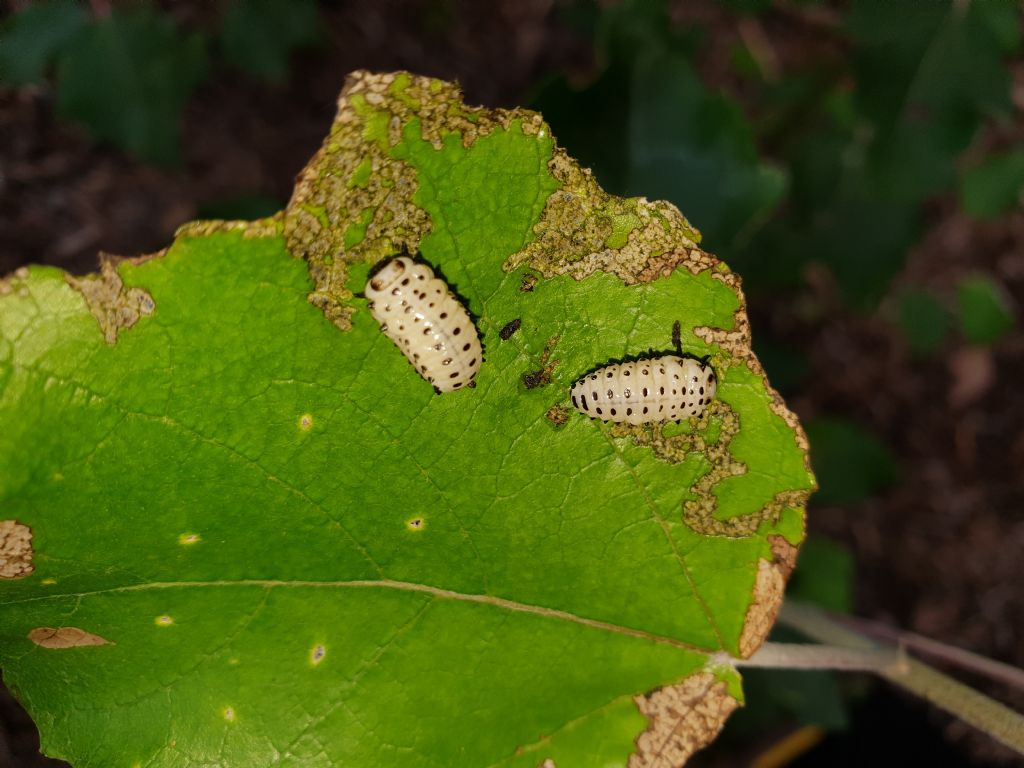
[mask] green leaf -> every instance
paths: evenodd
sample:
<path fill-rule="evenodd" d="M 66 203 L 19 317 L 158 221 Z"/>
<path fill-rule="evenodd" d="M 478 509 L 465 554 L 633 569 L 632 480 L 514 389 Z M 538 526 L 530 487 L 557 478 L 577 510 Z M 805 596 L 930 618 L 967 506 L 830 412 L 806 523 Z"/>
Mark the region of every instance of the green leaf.
<path fill-rule="evenodd" d="M 15 86 L 39 83 L 43 80 L 55 57 L 81 29 L 87 20 L 87 15 L 83 6 L 71 0 L 55 0 L 51 2 L 39 2 L 28 5 L 9 18 L 0 29 L 0 82 Z"/>
<path fill-rule="evenodd" d="M 990 218 L 999 216 L 1019 207 L 1024 196 L 1024 150 L 1015 150 L 989 156 L 985 161 L 966 172 L 961 180 L 960 195 L 961 204 L 966 213 L 977 218 Z"/>
<path fill-rule="evenodd" d="M 836 542 L 813 535 L 802 545 L 796 570 L 787 589 L 787 595 L 802 601 L 810 602 L 833 612 L 848 613 L 853 609 L 853 591 L 855 572 L 855 561 L 847 548 Z"/>
<path fill-rule="evenodd" d="M 891 486 L 899 478 L 895 459 L 887 447 L 873 435 L 853 423 L 836 419 L 818 419 L 808 424 L 807 433 L 813 452 L 813 462 L 820 486 L 815 500 L 821 504 L 848 504 L 861 501 Z"/>
<path fill-rule="evenodd" d="M 222 43 L 226 60 L 234 66 L 254 76 L 273 82 L 282 83 L 287 77 L 290 54 L 295 50 L 315 44 L 320 38 L 320 20 L 316 0 L 233 0 L 225 13 L 222 34 Z"/>
<path fill-rule="evenodd" d="M 982 119 L 995 111 L 1006 114 L 1011 111 L 1009 75 L 1004 60 L 1007 39 L 995 15 L 983 9 L 986 3 L 939 2 L 900 4 L 877 0 L 858 0 L 852 4 L 847 24 L 853 40 L 858 102 L 863 114 L 873 123 L 875 134 L 869 155 L 869 171 L 877 188 L 890 198 L 912 203 L 953 184 L 954 157 L 967 146 Z"/>
<path fill-rule="evenodd" d="M 929 292 L 917 289 L 912 289 L 904 292 L 900 298 L 898 320 L 900 328 L 904 334 L 912 350 L 916 355 L 923 356 L 932 354 L 940 348 L 950 329 L 951 321 L 949 314 L 943 305 Z"/>
<path fill-rule="evenodd" d="M 982 274 L 966 279 L 959 284 L 957 292 L 961 330 L 970 343 L 985 345 L 994 343 L 1004 336 L 1014 325 L 1014 312 L 1012 302 L 1004 288 L 989 277 Z"/>
<path fill-rule="evenodd" d="M 537 113 L 466 108 L 455 86 L 423 77 L 355 73 L 346 85 L 336 121 L 320 151 L 300 175 L 289 208 L 269 220 L 188 224 L 167 251 L 147 259 L 104 263 L 101 274 L 77 279 L 50 268 L 31 268 L 0 283 L 0 518 L 6 547 L 21 541 L 18 579 L 0 579 L 0 660 L 7 681 L 40 726 L 44 751 L 84 766 L 275 765 L 473 766 L 621 765 L 635 749 L 652 701 L 684 685 L 729 711 L 742 696 L 738 674 L 717 655 L 751 654 L 769 631 L 784 562 L 803 537 L 803 509 L 813 482 L 799 425 L 768 385 L 751 349 L 737 276 L 695 245 L 696 234 L 671 205 L 610 197 L 559 148 Z M 458 291 L 475 317 L 487 356 L 474 388 L 437 396 L 381 331 L 360 295 L 372 264 L 403 250 L 419 254 Z M 628 355 L 669 352 L 676 320 L 687 353 L 708 356 L 720 379 L 719 395 L 702 418 L 664 428 L 616 426 L 589 420 L 568 405 L 571 381 L 595 367 Z M 539 369 L 541 385 L 526 390 L 522 375 Z M 518 318 L 520 329 L 503 341 L 498 332 Z"/>
<path fill-rule="evenodd" d="M 165 165 L 177 163 L 180 155 L 179 138 L 181 113 L 192 91 L 206 76 L 206 59 L 204 41 L 198 34 L 185 34 L 179 31 L 172 20 L 146 7 L 125 9 L 115 8 L 109 17 L 94 22 L 61 53 L 58 62 L 58 110 L 65 117 L 82 122 L 97 139 L 107 141 L 148 161 Z"/>

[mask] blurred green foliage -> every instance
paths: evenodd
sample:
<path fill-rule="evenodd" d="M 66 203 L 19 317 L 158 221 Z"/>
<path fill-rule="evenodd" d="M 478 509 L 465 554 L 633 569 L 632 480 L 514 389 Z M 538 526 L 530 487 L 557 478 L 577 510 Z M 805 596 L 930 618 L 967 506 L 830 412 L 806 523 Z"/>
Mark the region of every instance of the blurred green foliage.
<path fill-rule="evenodd" d="M 112 14 L 85 27 L 60 54 L 57 65 L 57 107 L 62 115 L 85 124 L 96 138 L 108 141 L 156 164 L 169 165 L 179 162 L 180 116 L 193 90 L 207 75 L 207 59 L 204 39 L 198 34 L 182 34 L 171 19 L 147 7 L 113 9 Z"/>
<path fill-rule="evenodd" d="M 994 154 L 966 172 L 961 179 L 960 194 L 960 203 L 965 212 L 977 218 L 994 218 L 1020 206 L 1024 197 L 1024 149 Z"/>
<path fill-rule="evenodd" d="M 41 0 L 12 15 L 0 27 L 0 83 L 13 86 L 40 85 L 53 73 L 58 113 L 84 126 L 94 138 L 121 148 L 150 163 L 169 167 L 181 163 L 180 133 L 182 114 L 190 98 L 210 74 L 208 31 L 182 29 L 169 14 L 146 2 L 117 5 L 107 13 L 93 13 L 87 4 L 73 0 Z M 291 52 L 319 41 L 319 12 L 316 0 L 233 0 L 218 18 L 221 49 L 226 62 L 256 77 L 276 84 L 286 80 Z"/>
<path fill-rule="evenodd" d="M 18 86 L 38 84 L 43 80 L 57 55 L 82 28 L 87 23 L 87 13 L 83 6 L 71 0 L 56 0 L 27 6 L 5 21 L 0 28 L 0 82 Z"/>
<path fill-rule="evenodd" d="M 225 12 L 222 33 L 222 44 L 225 58 L 228 63 L 249 74 L 272 83 L 281 83 L 286 81 L 291 54 L 295 50 L 313 45 L 320 40 L 319 17 L 316 0 L 233 0 Z"/>
<path fill-rule="evenodd" d="M 962 331 L 967 340 L 974 344 L 985 345 L 995 343 L 1014 325 L 1013 308 L 1009 297 L 1001 286 L 989 277 L 984 275 L 977 275 L 967 278 L 959 284 L 957 293 L 960 323 Z"/>
<path fill-rule="evenodd" d="M 853 607 L 853 589 L 855 570 L 853 558 L 845 547 L 832 540 L 812 535 L 801 545 L 797 567 L 787 586 L 787 596 L 836 612 L 850 612 Z"/>
<path fill-rule="evenodd" d="M 889 487 L 898 480 L 899 472 L 895 458 L 885 444 L 866 430 L 852 422 L 831 418 L 823 418 L 806 423 L 807 434 L 812 447 L 812 462 L 820 487 L 814 498 L 820 505 L 848 504 L 861 501 Z"/>
<path fill-rule="evenodd" d="M 898 310 L 898 323 L 912 351 L 916 356 L 923 357 L 934 353 L 940 348 L 948 333 L 952 323 L 949 314 L 941 302 L 929 292 L 919 289 L 908 289 L 900 296 Z"/>

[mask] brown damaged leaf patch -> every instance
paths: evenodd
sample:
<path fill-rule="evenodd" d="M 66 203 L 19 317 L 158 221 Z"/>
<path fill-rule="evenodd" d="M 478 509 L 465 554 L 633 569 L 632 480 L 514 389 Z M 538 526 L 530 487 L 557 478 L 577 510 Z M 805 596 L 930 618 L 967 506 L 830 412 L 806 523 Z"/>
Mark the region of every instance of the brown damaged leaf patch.
<path fill-rule="evenodd" d="M 618 198 L 602 190 L 590 170 L 582 168 L 557 145 L 547 168 L 562 187 L 549 196 L 540 220 L 534 227 L 534 239 L 522 250 L 510 256 L 502 267 L 509 272 L 525 264 L 547 277 L 564 274 L 580 280 L 598 271 L 614 274 L 628 284 L 637 283 L 671 263 L 670 270 L 694 260 L 714 259 L 696 248 L 700 236 L 673 204 L 663 201 L 649 201 L 644 198 Z"/>
<path fill-rule="evenodd" d="M 748 608 L 739 642 L 739 649 L 741 658 L 749 658 L 762 646 L 775 622 L 784 597 L 786 583 L 795 566 L 798 548 L 779 535 L 771 535 L 769 540 L 773 556 L 771 561 L 764 559 L 759 560 L 757 574 L 753 591 L 753 600 Z"/>
<path fill-rule="evenodd" d="M 694 674 L 678 685 L 661 688 L 649 694 L 635 698 L 638 709 L 649 720 L 648 728 L 636 740 L 636 752 L 629 757 L 628 768 L 679 768 L 697 751 L 713 741 L 729 716 L 740 704 L 729 694 L 726 685 L 709 672 Z"/>
<path fill-rule="evenodd" d="M 62 627 L 58 628 L 44 627 L 38 627 L 28 632 L 28 639 L 38 646 L 49 649 L 65 649 L 77 647 L 97 646 L 111 644 L 108 640 L 100 636 L 75 627 Z"/>
<path fill-rule="evenodd" d="M 540 115 L 524 110 L 485 109 L 465 106 L 458 85 L 402 72 L 381 74 L 359 71 L 350 74 L 339 98 L 337 114 L 327 140 L 298 177 L 292 198 L 285 211 L 284 232 L 291 254 L 306 260 L 316 288 L 308 299 L 343 331 L 351 327 L 352 293 L 346 288 L 349 262 L 373 263 L 402 251 L 415 252 L 432 227 L 428 214 L 412 202 L 418 185 L 415 168 L 390 156 L 390 150 L 402 141 L 404 128 L 413 120 L 419 120 L 421 137 L 440 150 L 444 136 L 459 133 L 466 148 L 498 127 L 507 129 L 515 119 L 520 122 L 524 134 L 535 135 L 544 128 Z"/>
<path fill-rule="evenodd" d="M 272 237 L 282 234 L 284 214 L 281 212 L 266 218 L 252 221 L 244 220 L 199 220 L 185 223 L 176 230 L 174 238 L 191 237 L 202 237 L 220 233 L 241 232 L 244 239 Z"/>
<path fill-rule="evenodd" d="M 80 277 L 67 275 L 66 280 L 71 286 L 82 294 L 90 311 L 96 319 L 107 343 L 114 344 L 120 331 L 134 326 L 142 316 L 153 314 L 156 308 L 152 297 L 143 289 L 136 287 L 126 289 L 116 267 L 118 259 L 106 254 L 101 254 L 100 272 Z"/>
<path fill-rule="evenodd" d="M 34 569 L 32 562 L 34 555 L 32 544 L 32 531 L 30 527 L 15 520 L 1 520 L 0 525 L 0 579 L 11 579 L 22 578 L 31 574 Z"/>

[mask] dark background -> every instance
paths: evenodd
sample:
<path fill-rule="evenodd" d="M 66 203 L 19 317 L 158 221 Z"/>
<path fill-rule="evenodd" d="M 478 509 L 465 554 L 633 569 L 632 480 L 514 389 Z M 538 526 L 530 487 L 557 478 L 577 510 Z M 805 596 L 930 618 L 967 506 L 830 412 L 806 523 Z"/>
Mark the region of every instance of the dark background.
<path fill-rule="evenodd" d="M 179 224 L 197 217 L 256 217 L 285 204 L 294 178 L 327 133 L 345 74 L 354 69 L 407 70 L 460 81 L 470 103 L 540 108 L 562 144 L 613 193 L 669 198 L 705 233 L 704 245 L 743 274 L 757 349 L 773 382 L 808 427 L 821 488 L 809 511 L 810 537 L 790 589 L 800 597 L 1022 666 L 1024 662 L 1024 399 L 1024 339 L 1017 315 L 1024 296 L 1024 75 L 1020 12 L 1012 2 L 764 2 L 757 0 L 602 3 L 555 0 L 396 0 L 115 3 L 10 2 L 0 7 L 0 275 L 33 261 L 81 273 L 95 269 L 99 250 L 127 256 L 165 248 Z M 692 766 L 762 765 L 1010 765 L 1014 758 L 988 740 L 922 704 L 862 677 L 762 671 L 748 675 L 748 708 L 732 718 L 720 741 L 693 760 Z M 63 766 L 39 756 L 35 728 L 5 692 L 0 697 L 0 766 Z M 813 745 L 782 762 L 766 762 L 768 749 L 801 728 Z M 1017 708 L 1024 707 L 1022 691 L 959 675 Z"/>

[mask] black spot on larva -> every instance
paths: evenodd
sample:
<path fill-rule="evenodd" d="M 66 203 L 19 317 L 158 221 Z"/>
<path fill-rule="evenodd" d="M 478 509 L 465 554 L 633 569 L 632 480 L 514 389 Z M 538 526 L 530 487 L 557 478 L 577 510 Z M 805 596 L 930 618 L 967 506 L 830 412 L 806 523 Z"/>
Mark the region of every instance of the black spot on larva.
<path fill-rule="evenodd" d="M 470 361 L 469 366 L 471 367 L 475 365 L 477 361 L 476 358 L 474 358 Z"/>
<path fill-rule="evenodd" d="M 659 405 L 659 413 L 664 411 L 664 405 L 662 404 L 663 405 Z"/>
<path fill-rule="evenodd" d="M 644 414 L 647 414 L 649 409 L 648 408 L 647 406 L 644 406 L 642 410 L 643 415 Z"/>
<path fill-rule="evenodd" d="M 467 351 L 470 349 L 471 345 L 470 343 L 466 343 L 463 347 L 463 351 Z"/>
<path fill-rule="evenodd" d="M 431 330 L 431 328 L 430 326 L 426 326 L 423 331 L 424 335 L 426 335 L 430 334 Z"/>
<path fill-rule="evenodd" d="M 626 414 L 628 416 L 632 415 L 632 409 L 627 407 Z"/>
<path fill-rule="evenodd" d="M 625 388 L 623 392 L 623 398 L 628 399 L 632 396 L 632 392 L 629 388 Z"/>
<path fill-rule="evenodd" d="M 461 332 L 461 327 L 456 327 L 453 331 L 453 335 L 456 336 L 460 334 Z"/>
<path fill-rule="evenodd" d="M 453 388 L 458 389 L 456 388 L 460 388 L 463 384 L 463 382 L 458 382 L 454 384 Z M 474 384 L 475 386 L 475 381 Z"/>
<path fill-rule="evenodd" d="M 665 374 L 665 370 L 664 367 L 659 367 L 659 371 L 661 374 Z"/>
<path fill-rule="evenodd" d="M 444 346 L 443 343 L 438 342 L 440 343 L 435 344 L 433 348 L 437 351 L 442 351 Z"/>
<path fill-rule="evenodd" d="M 649 375 L 649 370 L 647 369 L 643 369 L 642 372 L 643 375 Z"/>
<path fill-rule="evenodd" d="M 678 374 L 673 374 L 673 378 L 678 381 L 680 377 L 679 376 Z"/>
<path fill-rule="evenodd" d="M 702 395 L 703 395 L 705 391 L 703 386 L 702 385 L 699 389 L 699 393 Z"/>
<path fill-rule="evenodd" d="M 410 280 L 411 279 L 407 277 L 402 280 L 401 285 L 403 285 L 404 286 L 409 284 Z"/>
<path fill-rule="evenodd" d="M 614 390 L 612 389 L 608 389 L 606 393 L 607 398 L 610 399 L 614 397 Z"/>
<path fill-rule="evenodd" d="M 613 377 L 613 373 L 612 372 L 608 372 L 606 375 L 607 378 L 611 378 Z"/>
<path fill-rule="evenodd" d="M 645 397 L 647 397 L 649 393 L 649 391 L 647 387 L 644 387 L 642 390 L 642 395 Z"/>
<path fill-rule="evenodd" d="M 370 285 L 373 290 L 378 291 L 382 288 L 381 282 L 377 280 L 371 280 Z"/>
<path fill-rule="evenodd" d="M 595 375 L 591 375 L 591 380 L 596 381 L 598 377 Z"/>
<path fill-rule="evenodd" d="M 603 413 L 602 409 L 599 407 L 596 408 L 596 412 L 598 415 L 602 415 Z"/>
<path fill-rule="evenodd" d="M 444 358 L 446 359 L 442 360 L 442 365 L 446 366 L 452 363 L 452 358 Z"/>
<path fill-rule="evenodd" d="M 440 319 L 446 319 L 447 317 L 447 313 L 445 312 L 443 312 L 439 314 Z"/>
<path fill-rule="evenodd" d="M 610 408 L 610 415 L 615 416 L 616 414 L 616 409 L 612 408 L 611 410 Z"/>
<path fill-rule="evenodd" d="M 414 353 L 413 358 L 414 360 L 418 360 L 420 356 L 419 353 Z M 404 340 L 408 345 L 408 340 Z"/>
<path fill-rule="evenodd" d="M 584 411 L 589 411 L 589 408 L 588 403 L 585 396 L 584 395 L 581 399 L 581 401 L 582 407 Z"/>
<path fill-rule="evenodd" d="M 579 408 L 580 406 L 577 400 L 577 397 L 574 393 L 571 397 L 571 401 L 574 408 Z M 585 399 L 584 401 L 583 400 L 584 404 L 586 403 Z"/>
<path fill-rule="evenodd" d="M 630 374 L 630 370 L 627 368 L 623 370 L 623 375 L 625 376 L 629 376 Z"/>
<path fill-rule="evenodd" d="M 504 341 L 509 339 L 521 326 L 521 319 L 517 318 L 509 322 L 500 330 L 499 335 L 500 339 Z"/>
<path fill-rule="evenodd" d="M 421 273 L 418 275 L 418 279 L 421 280 L 425 279 L 425 275 L 422 273 Z"/>
<path fill-rule="evenodd" d="M 458 377 L 459 376 L 459 372 L 457 371 L 451 374 L 449 378 L 451 378 L 453 379 Z"/>
<path fill-rule="evenodd" d="M 592 400 L 597 401 L 598 399 L 598 394 L 596 390 L 591 393 L 592 395 Z"/>
<path fill-rule="evenodd" d="M 665 393 L 665 389 L 663 386 L 658 389 L 660 390 L 659 393 L 660 395 L 664 395 Z"/>
<path fill-rule="evenodd" d="M 400 294 L 400 288 L 397 287 L 392 290 L 392 295 L 397 296 Z"/>

